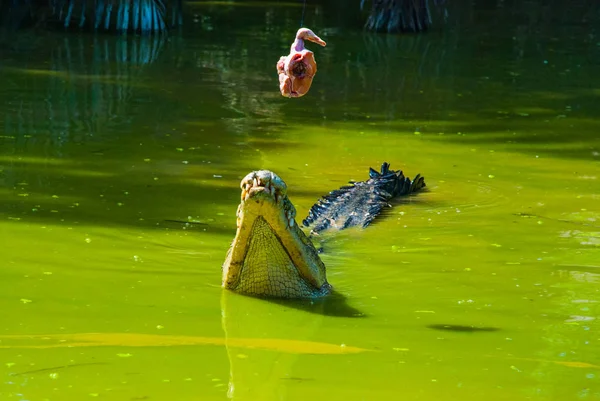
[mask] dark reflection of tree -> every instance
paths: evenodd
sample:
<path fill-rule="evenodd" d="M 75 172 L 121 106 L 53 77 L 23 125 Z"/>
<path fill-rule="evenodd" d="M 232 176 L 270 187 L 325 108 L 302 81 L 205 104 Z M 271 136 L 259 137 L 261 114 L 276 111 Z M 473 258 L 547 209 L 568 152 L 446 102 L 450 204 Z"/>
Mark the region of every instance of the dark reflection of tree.
<path fill-rule="evenodd" d="M 401 32 L 419 32 L 427 30 L 431 24 L 431 12 L 428 0 L 371 0 L 370 12 L 365 26 L 369 31 L 394 33 Z M 367 0 L 361 0 L 361 8 L 366 7 Z"/>
<path fill-rule="evenodd" d="M 181 25 L 182 19 L 182 0 L 37 0 L 0 0 L 0 27 L 8 27 L 13 30 L 36 26 L 59 27 L 63 29 L 114 32 L 123 33 L 132 32 L 146 34 L 162 33 L 173 27 Z"/>
<path fill-rule="evenodd" d="M 97 30 L 102 29 L 106 31 L 153 33 L 162 32 L 168 29 L 170 20 L 173 26 L 181 24 L 182 0 L 171 1 L 155 0 L 121 0 L 117 2 L 110 0 L 50 0 L 53 16 L 58 19 L 65 28 L 76 27 Z"/>
<path fill-rule="evenodd" d="M 435 37 L 419 35 L 408 36 L 364 34 L 361 39 L 363 46 L 356 51 L 353 60 L 345 61 L 345 88 L 344 92 L 346 105 L 345 119 L 365 118 L 355 106 L 367 103 L 379 112 L 373 117 L 388 120 L 420 115 L 424 118 L 439 117 L 433 114 L 443 109 L 454 95 L 441 89 L 452 84 L 454 65 L 452 61 L 457 44 L 458 37 L 449 33 Z"/>
<path fill-rule="evenodd" d="M 52 144 L 51 149 L 56 152 L 67 142 L 81 142 L 84 137 L 96 137 L 107 124 L 114 124 L 118 121 L 127 122 L 129 105 L 139 77 L 144 67 L 155 62 L 158 58 L 164 45 L 164 39 L 160 37 L 95 37 L 66 35 L 57 40 L 49 55 L 47 66 L 42 68 L 35 65 L 31 68 L 8 68 L 5 75 L 10 74 L 16 90 L 4 99 L 4 112 L 2 117 L 5 135 L 11 135 L 21 140 L 26 134 L 28 142 L 35 141 L 38 133 L 48 133 Z"/>

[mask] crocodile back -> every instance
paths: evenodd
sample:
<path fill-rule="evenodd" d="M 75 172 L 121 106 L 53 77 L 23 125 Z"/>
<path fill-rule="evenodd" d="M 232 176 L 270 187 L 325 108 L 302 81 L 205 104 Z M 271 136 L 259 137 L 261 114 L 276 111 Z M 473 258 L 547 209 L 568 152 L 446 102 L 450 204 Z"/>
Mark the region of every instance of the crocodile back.
<path fill-rule="evenodd" d="M 310 227 L 313 234 L 329 229 L 341 230 L 349 227 L 356 226 L 366 227 L 378 216 L 385 207 L 390 207 L 389 201 L 398 196 L 407 195 L 425 187 L 425 179 L 418 174 L 414 180 L 404 176 L 401 170 L 396 171 L 388 169 L 390 164 L 383 162 L 380 173 L 370 167 L 369 173 L 370 177 L 368 181 L 354 182 L 333 191 L 319 199 L 310 209 L 308 215 L 303 221 L 304 227 Z"/>

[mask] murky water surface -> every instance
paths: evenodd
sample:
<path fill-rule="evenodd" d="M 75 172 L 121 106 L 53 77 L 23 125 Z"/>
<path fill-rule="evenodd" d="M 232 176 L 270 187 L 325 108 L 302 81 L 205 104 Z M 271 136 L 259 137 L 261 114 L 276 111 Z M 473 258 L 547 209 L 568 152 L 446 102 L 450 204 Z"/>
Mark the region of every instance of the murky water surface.
<path fill-rule="evenodd" d="M 183 33 L 167 41 L 55 34 L 29 39 L 27 51 L 8 50 L 0 63 L 0 238 L 2 245 L 0 293 L 0 399 L 5 400 L 272 400 L 551 400 L 600 399 L 600 139 L 600 42 L 597 9 L 550 10 L 527 3 L 522 8 L 450 10 L 445 24 L 439 17 L 436 31 L 420 36 L 386 37 L 338 27 L 332 10 L 308 7 L 306 23 L 329 43 L 315 53 L 320 70 L 307 97 L 290 100 L 279 96 L 275 63 L 288 49 L 301 11 L 292 4 L 228 7 L 214 1 L 207 6 L 195 4 Z M 319 196 L 352 180 L 362 180 L 385 160 L 411 176 L 424 174 L 429 191 L 397 204 L 367 230 L 353 230 L 327 237 L 322 256 L 338 295 L 314 304 L 258 300 L 222 292 L 220 267 L 234 234 L 240 179 L 253 169 L 272 169 L 285 180 L 300 219 Z"/>

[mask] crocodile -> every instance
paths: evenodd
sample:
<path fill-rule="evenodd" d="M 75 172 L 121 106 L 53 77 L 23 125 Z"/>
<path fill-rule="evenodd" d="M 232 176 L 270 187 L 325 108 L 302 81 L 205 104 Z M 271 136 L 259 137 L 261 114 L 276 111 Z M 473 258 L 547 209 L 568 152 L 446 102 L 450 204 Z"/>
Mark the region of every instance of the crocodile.
<path fill-rule="evenodd" d="M 393 197 L 410 194 L 426 187 L 423 176 L 417 175 L 413 181 L 400 171 L 389 170 L 389 163 L 383 162 L 380 173 L 370 167 L 368 181 L 353 182 L 324 196 L 313 205 L 303 223 L 304 227 L 312 227 L 308 237 L 296 222 L 296 209 L 287 196 L 287 186 L 281 178 L 269 170 L 252 171 L 241 180 L 241 201 L 237 210 L 237 231 L 222 268 L 222 286 L 227 289 L 253 296 L 284 298 L 311 298 L 325 296 L 333 290 L 327 280 L 326 269 L 310 237 L 326 230 L 340 230 L 354 226 L 367 227 L 390 201 Z"/>
<path fill-rule="evenodd" d="M 379 172 L 369 167 L 370 180 L 359 182 L 352 182 L 348 185 L 333 191 L 319 200 L 310 209 L 308 215 L 303 221 L 304 227 L 311 227 L 311 235 L 331 228 L 339 230 L 354 226 L 367 227 L 384 208 L 390 206 L 389 201 L 398 196 L 410 194 L 422 189 L 426 186 L 424 179 L 419 173 L 414 180 L 404 176 L 401 170 L 395 171 L 390 169 L 390 164 L 384 161 Z"/>

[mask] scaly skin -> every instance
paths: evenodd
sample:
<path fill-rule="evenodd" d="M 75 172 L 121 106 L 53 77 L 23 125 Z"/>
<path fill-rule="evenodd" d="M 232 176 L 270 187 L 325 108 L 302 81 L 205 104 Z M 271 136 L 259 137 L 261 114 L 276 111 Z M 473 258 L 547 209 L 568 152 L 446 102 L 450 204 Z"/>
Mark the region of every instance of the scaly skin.
<path fill-rule="evenodd" d="M 327 195 L 318 200 L 311 208 L 307 217 L 303 221 L 304 227 L 311 227 L 311 234 L 317 234 L 328 229 L 339 230 L 354 226 L 366 227 L 381 213 L 384 208 L 390 206 L 389 201 L 397 197 L 412 194 L 421 190 L 426 187 L 424 179 L 419 173 L 413 181 L 404 175 L 401 170 L 391 170 L 389 163 L 383 162 L 380 173 L 370 167 L 369 173 L 370 179 L 366 181 L 354 182 L 337 190 L 332 191 Z"/>
<path fill-rule="evenodd" d="M 275 173 L 265 170 L 249 173 L 241 182 L 241 201 L 237 213 L 237 232 L 223 266 L 223 287 L 245 294 L 268 297 L 291 298 L 309 298 L 328 294 L 331 288 L 326 278 L 326 269 L 311 241 L 306 236 L 298 226 L 295 220 L 296 211 L 286 194 L 287 186 Z"/>

